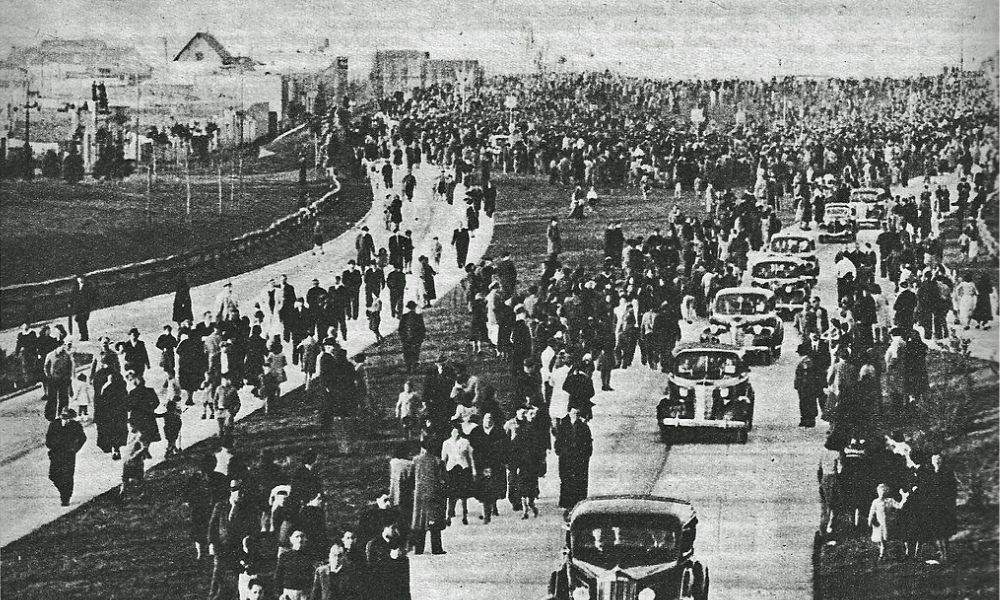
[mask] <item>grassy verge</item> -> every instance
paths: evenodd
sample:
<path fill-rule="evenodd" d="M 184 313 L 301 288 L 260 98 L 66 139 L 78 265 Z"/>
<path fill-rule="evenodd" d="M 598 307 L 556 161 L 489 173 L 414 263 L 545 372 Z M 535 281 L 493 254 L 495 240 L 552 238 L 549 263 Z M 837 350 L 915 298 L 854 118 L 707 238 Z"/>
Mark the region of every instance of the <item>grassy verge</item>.
<path fill-rule="evenodd" d="M 959 481 L 958 532 L 952 539 L 948 564 L 931 566 L 923 562 L 897 560 L 886 563 L 877 562 L 877 547 L 866 537 L 839 537 L 837 545 L 824 547 L 818 574 L 820 581 L 818 597 L 824 600 L 866 598 L 888 599 L 905 598 L 941 599 L 950 598 L 995 598 L 997 594 L 998 562 L 998 441 L 997 437 L 998 411 L 996 400 L 998 381 L 995 363 L 934 352 L 929 355 L 931 392 L 909 416 L 883 423 L 884 431 L 902 431 L 917 447 L 941 450 Z M 931 558 L 929 550 L 923 558 Z"/>
<path fill-rule="evenodd" d="M 180 457 L 151 470 L 141 492 L 129 505 L 119 510 L 106 494 L 4 548 L 0 573 L 8 596 L 14 598 L 59 597 L 65 599 L 120 598 L 134 600 L 158 598 L 169 588 L 177 599 L 202 598 L 207 592 L 211 565 L 196 562 L 187 536 L 184 509 L 179 500 L 181 486 L 201 455 L 211 449 L 209 441 L 187 448 Z M 375 423 L 365 450 L 348 456 L 335 456 L 332 441 L 319 430 L 316 405 L 299 390 L 287 395 L 269 415 L 255 414 L 239 423 L 236 430 L 237 453 L 250 457 L 266 447 L 279 454 L 295 455 L 312 446 L 322 455 L 319 466 L 326 493 L 328 527 L 354 521 L 372 500 L 388 487 L 388 458 L 400 432 L 390 418 Z M 536 280 L 545 251 L 545 228 L 551 215 L 565 215 L 570 192 L 528 179 L 508 179 L 500 182 L 499 201 L 492 256 L 509 250 L 517 263 L 521 281 Z M 601 217 L 562 223 L 566 264 L 593 267 L 601 261 L 600 244 L 607 219 L 623 220 L 626 231 L 648 233 L 654 220 L 662 222 L 674 201 L 655 195 L 646 203 L 629 194 L 608 195 L 601 204 Z M 507 365 L 485 356 L 479 357 L 467 353 L 468 321 L 460 288 L 446 295 L 427 315 L 428 338 L 423 355 L 427 360 L 442 354 L 461 361 L 495 388 L 501 404 L 508 407 L 510 384 Z M 397 335 L 368 351 L 370 394 L 388 416 L 404 380 Z"/>

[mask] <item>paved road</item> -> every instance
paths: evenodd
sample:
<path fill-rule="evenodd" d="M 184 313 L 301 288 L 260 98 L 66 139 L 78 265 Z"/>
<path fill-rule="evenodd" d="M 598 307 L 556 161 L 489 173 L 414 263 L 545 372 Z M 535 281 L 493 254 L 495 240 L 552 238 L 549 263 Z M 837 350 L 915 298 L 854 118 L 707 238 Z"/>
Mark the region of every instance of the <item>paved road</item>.
<path fill-rule="evenodd" d="M 119 483 L 121 466 L 95 448 L 96 430 L 91 424 L 87 428 L 88 442 L 78 455 L 77 486 L 71 507 L 59 507 L 58 495 L 47 477 L 47 458 L 43 444 L 47 423 L 42 416 L 41 392 L 37 390 L 0 404 L 0 492 L 0 546 L 10 543 Z M 384 246 L 388 236 L 384 227 L 382 199 L 386 192 L 376 187 L 374 208 L 355 227 L 326 244 L 324 256 L 305 253 L 230 279 L 242 305 L 251 307 L 271 278 L 286 274 L 301 296 L 316 276 L 325 287 L 332 284 L 334 274 L 340 274 L 349 259 L 355 256 L 354 242 L 357 231 L 362 225 L 368 225 L 378 246 Z M 464 216 L 464 206 L 459 203 L 453 206 L 431 198 L 430 181 L 438 175 L 434 167 L 425 167 L 423 173 L 417 172 L 418 185 L 413 203 L 404 204 L 402 229 L 412 229 L 415 242 L 415 257 L 427 252 L 433 237 L 437 236 L 447 245 L 457 221 Z M 114 339 L 124 339 L 129 328 L 137 326 L 151 351 L 151 362 L 156 363 L 154 342 L 171 313 L 172 294 L 165 294 L 144 300 L 95 311 L 89 321 L 93 335 L 108 334 Z M 185 447 L 215 434 L 218 428 L 212 421 L 201 421 L 197 410 L 188 410 L 185 417 L 181 443 Z M 456 268 L 453 249 L 446 245 L 436 284 L 439 297 L 459 283 L 465 273 Z M 347 350 L 353 355 L 375 342 L 368 329 L 363 314 L 361 319 L 349 322 Z M 221 281 L 193 288 L 191 293 L 196 315 L 209 307 L 222 288 Z M 469 260 L 478 260 L 487 250 L 492 234 L 493 220 L 483 218 L 478 232 L 470 245 Z M 395 330 L 398 321 L 389 315 L 388 294 L 384 292 L 382 330 L 384 336 Z M 261 403 L 244 388 L 240 419 L 261 407 Z M 297 368 L 289 367 L 289 380 L 281 388 L 286 394 L 304 381 Z M 0 331 L 0 346 L 13 347 L 16 330 Z M 152 445 L 153 461 L 147 461 L 147 468 L 158 462 L 166 446 L 160 442 Z M 150 386 L 157 388 L 163 380 L 163 372 L 155 368 L 148 375 Z M 409 276 L 406 296 L 412 297 L 419 282 L 414 276 Z"/>
<path fill-rule="evenodd" d="M 598 392 L 592 428 L 596 445 L 591 465 L 591 494 L 632 493 L 667 495 L 692 501 L 700 521 L 696 551 L 711 571 L 712 600 L 799 599 L 812 597 L 812 539 L 820 518 L 815 469 L 828 426 L 820 420 L 816 429 L 798 428 L 797 395 L 792 386 L 799 337 L 788 322 L 781 358 L 773 365 L 754 367 L 751 378 L 756 391 L 755 427 L 746 445 L 694 444 L 667 447 L 659 442 L 654 410 L 665 385 L 664 376 L 639 365 L 613 374 L 614 392 Z M 540 518 L 521 521 L 503 501 L 504 514 L 485 527 L 475 518 L 469 526 L 454 525 L 443 533 L 446 556 L 414 556 L 412 562 L 414 599 L 422 600 L 543 598 L 550 573 L 558 564 L 564 534 L 557 504 L 558 482 L 555 458 L 549 455 L 549 475 L 541 481 Z M 816 289 L 826 307 L 835 307 L 836 294 L 833 261 L 839 246 L 823 244 L 818 250 L 823 275 Z M 976 355 L 996 355 L 997 337 L 991 332 L 976 335 Z M 696 339 L 704 322 L 684 326 L 684 340 Z M 878 232 L 863 231 L 859 241 L 873 241 Z M 918 194 L 923 185 L 916 184 L 898 193 Z"/>

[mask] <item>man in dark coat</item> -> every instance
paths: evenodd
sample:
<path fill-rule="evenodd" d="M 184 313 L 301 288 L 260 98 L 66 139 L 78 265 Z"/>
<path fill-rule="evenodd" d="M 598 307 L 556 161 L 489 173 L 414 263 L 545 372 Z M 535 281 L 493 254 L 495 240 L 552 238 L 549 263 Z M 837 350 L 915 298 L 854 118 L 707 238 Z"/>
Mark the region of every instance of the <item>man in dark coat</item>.
<path fill-rule="evenodd" d="M 295 289 L 287 280 L 287 275 L 282 275 L 280 288 L 282 301 L 278 316 L 283 326 L 283 338 L 286 343 L 291 340 L 291 327 L 289 321 L 289 317 L 294 307 L 297 296 Z"/>
<path fill-rule="evenodd" d="M 416 312 L 416 302 L 411 301 L 406 304 L 407 310 L 400 318 L 399 329 L 403 357 L 407 372 L 412 374 L 419 361 L 420 349 L 426 335 L 425 323 L 422 315 Z"/>
<path fill-rule="evenodd" d="M 912 329 L 914 322 L 914 313 L 916 309 L 918 301 L 917 296 L 910 288 L 909 282 L 900 282 L 900 290 L 893 306 L 894 314 L 894 325 L 901 330 L 906 331 Z"/>
<path fill-rule="evenodd" d="M 363 274 L 360 268 L 359 269 L 353 259 L 348 261 L 348 268 L 342 274 L 342 281 L 348 292 L 347 300 L 348 319 L 357 320 L 359 315 L 360 292 L 363 282 Z"/>
<path fill-rule="evenodd" d="M 318 567 L 315 572 L 311 593 L 309 597 L 313 600 L 362 600 L 368 587 L 364 573 L 361 566 L 352 562 L 347 559 L 347 552 L 340 541 L 334 541 L 329 550 L 329 562 Z"/>
<path fill-rule="evenodd" d="M 50 462 L 49 477 L 59 492 L 62 506 L 68 506 L 73 492 L 75 472 L 76 455 L 83 446 L 87 439 L 82 426 L 76 420 L 76 412 L 72 409 L 64 409 L 58 419 L 51 422 L 46 435 L 46 445 Z"/>
<path fill-rule="evenodd" d="M 512 374 L 516 374 L 522 370 L 524 360 L 532 355 L 532 343 L 530 330 L 527 323 L 527 315 L 523 308 L 519 308 L 516 312 L 510 335 L 510 357 L 509 366 Z"/>
<path fill-rule="evenodd" d="M 818 371 L 815 360 L 811 355 L 810 348 L 807 341 L 800 345 L 799 352 L 803 357 L 796 367 L 794 385 L 799 397 L 799 406 L 800 418 L 799 427 L 815 427 L 815 422 L 822 399 L 823 383 L 822 376 L 818 375 Z"/>
<path fill-rule="evenodd" d="M 470 241 L 470 235 L 468 229 L 464 226 L 454 230 L 451 243 L 455 247 L 456 255 L 456 260 L 458 268 L 464 268 L 467 260 Z"/>
<path fill-rule="evenodd" d="M 387 285 L 383 270 L 374 264 L 370 264 L 365 269 L 363 276 L 363 280 L 365 291 L 365 297 L 366 307 L 371 307 L 374 299 L 379 297 L 383 288 Z"/>
<path fill-rule="evenodd" d="M 324 353 L 320 356 L 319 369 L 319 378 L 323 395 L 321 402 L 321 423 L 325 427 L 330 425 L 334 417 L 348 417 L 353 415 L 356 409 L 355 386 L 356 371 L 354 367 L 346 357 L 346 351 L 337 347 L 336 341 L 329 338 L 324 341 Z"/>
<path fill-rule="evenodd" d="M 369 232 L 368 226 L 363 226 L 356 239 L 357 263 L 360 267 L 365 267 L 373 263 L 375 252 L 375 246 L 373 237 Z"/>
<path fill-rule="evenodd" d="M 327 293 L 327 303 L 326 320 L 335 331 L 339 330 L 343 339 L 347 341 L 347 325 L 346 323 L 348 312 L 349 297 L 350 293 L 341 281 L 341 276 L 336 276 L 334 285 L 330 287 Z"/>
<path fill-rule="evenodd" d="M 77 325 L 80 341 L 89 341 L 89 336 L 88 322 L 91 311 L 95 308 L 97 298 L 95 287 L 80 273 L 76 278 L 71 297 L 71 310 Z"/>
<path fill-rule="evenodd" d="M 490 523 L 492 516 L 499 515 L 496 501 L 506 495 L 507 486 L 506 475 L 507 437 L 501 426 L 496 422 L 494 413 L 487 412 L 482 415 L 482 426 L 476 428 L 471 432 L 470 441 L 475 458 L 476 466 L 481 475 L 479 498 L 483 505 L 483 516 L 484 524 Z"/>
<path fill-rule="evenodd" d="M 312 287 L 307 290 L 305 298 L 307 307 L 310 314 L 310 321 L 315 328 L 320 341 L 326 336 L 327 326 L 327 320 L 325 315 L 326 291 L 319 284 L 319 279 L 312 279 Z"/>
<path fill-rule="evenodd" d="M 390 296 L 390 309 L 393 317 L 400 318 L 403 311 L 403 300 L 406 283 L 406 277 L 402 270 L 401 265 L 393 265 L 393 269 L 386 277 L 386 287 L 388 287 Z"/>
<path fill-rule="evenodd" d="M 445 554 L 441 542 L 441 531 L 444 527 L 446 514 L 446 502 L 444 485 L 445 479 L 444 463 L 436 454 L 430 452 L 430 443 L 426 439 L 421 445 L 421 452 L 413 459 L 414 471 L 414 503 L 410 534 L 410 539 L 414 548 L 414 554 L 423 554 L 427 535 L 430 532 L 432 554 Z"/>
<path fill-rule="evenodd" d="M 389 263 L 394 266 L 404 268 L 404 254 L 406 242 L 406 238 L 397 229 L 393 235 L 389 238 L 387 246 L 389 255 Z"/>
<path fill-rule="evenodd" d="M 210 586 L 210 600 L 227 600 L 236 596 L 236 577 L 239 567 L 238 559 L 244 538 L 254 532 L 259 526 L 257 511 L 250 501 L 245 499 L 241 482 L 232 481 L 229 497 L 225 501 L 217 503 L 213 508 L 208 527 L 209 554 L 213 557 L 213 569 Z"/>
<path fill-rule="evenodd" d="M 578 407 L 570 407 L 568 416 L 558 421 L 555 438 L 555 451 L 559 460 L 560 491 L 559 506 L 564 510 L 564 517 L 580 501 L 587 497 L 589 484 L 589 461 L 593 451 L 593 438 L 588 424 L 581 418 Z"/>

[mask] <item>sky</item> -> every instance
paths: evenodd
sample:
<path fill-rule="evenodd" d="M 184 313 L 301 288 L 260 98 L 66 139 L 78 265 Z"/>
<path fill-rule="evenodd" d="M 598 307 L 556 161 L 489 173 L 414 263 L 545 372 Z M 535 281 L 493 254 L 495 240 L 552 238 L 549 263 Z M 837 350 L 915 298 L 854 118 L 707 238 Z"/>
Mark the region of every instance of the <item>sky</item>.
<path fill-rule="evenodd" d="M 171 58 L 196 31 L 210 31 L 231 51 L 265 61 L 276 53 L 312 48 L 329 38 L 332 51 L 351 57 L 352 77 L 365 74 L 374 48 L 406 48 L 428 50 L 435 58 L 477 58 L 492 72 L 526 71 L 539 51 L 550 65 L 565 56 L 564 68 L 575 70 L 615 70 L 628 74 L 656 77 L 765 77 L 788 74 L 825 76 L 908 75 L 939 72 L 944 65 L 956 65 L 963 52 L 968 66 L 998 53 L 998 0 L 453 0 L 449 1 L 391 0 L 223 0 L 0 0 L 0 57 L 13 45 L 32 45 L 49 38 L 100 38 L 110 43 L 135 46 L 153 65 L 167 54 Z"/>

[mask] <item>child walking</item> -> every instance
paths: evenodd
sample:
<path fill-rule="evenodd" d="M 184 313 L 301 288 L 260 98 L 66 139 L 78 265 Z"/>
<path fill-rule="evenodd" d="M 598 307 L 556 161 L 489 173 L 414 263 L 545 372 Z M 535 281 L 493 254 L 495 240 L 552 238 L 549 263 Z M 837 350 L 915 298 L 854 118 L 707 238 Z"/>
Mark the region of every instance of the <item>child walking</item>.
<path fill-rule="evenodd" d="M 901 493 L 902 501 L 898 502 L 893 498 L 887 496 L 890 487 L 884 483 L 877 486 L 877 498 L 872 501 L 867 521 L 872 530 L 871 540 L 879 545 L 879 559 L 884 561 L 886 544 L 894 539 L 893 525 L 895 520 L 896 512 L 904 506 L 909 495 L 906 491 Z"/>
<path fill-rule="evenodd" d="M 180 449 L 178 443 L 179 438 L 182 425 L 182 413 L 179 398 L 168 400 L 164 413 L 157 413 L 156 416 L 164 420 L 164 436 L 167 442 L 167 446 L 164 457 L 169 458 L 179 453 Z"/>
<path fill-rule="evenodd" d="M 122 482 L 119 490 L 118 499 L 119 504 L 124 504 L 130 489 L 138 485 L 143 480 L 144 472 L 144 461 L 147 455 L 148 447 L 136 423 L 129 421 L 129 434 L 123 459 Z"/>
<path fill-rule="evenodd" d="M 89 415 L 89 408 L 93 401 L 89 382 L 86 373 L 78 374 L 74 383 L 72 391 L 73 397 L 77 407 L 77 412 L 81 419 L 85 415 Z"/>

